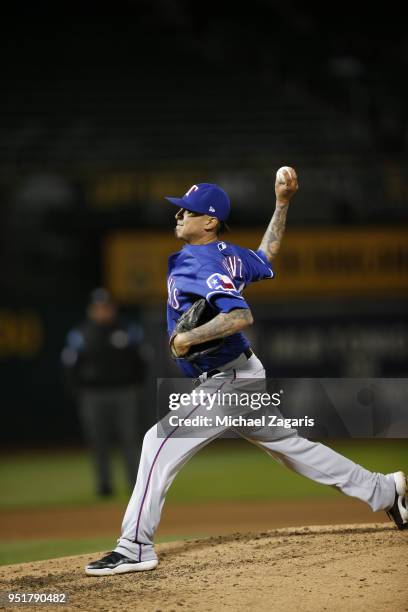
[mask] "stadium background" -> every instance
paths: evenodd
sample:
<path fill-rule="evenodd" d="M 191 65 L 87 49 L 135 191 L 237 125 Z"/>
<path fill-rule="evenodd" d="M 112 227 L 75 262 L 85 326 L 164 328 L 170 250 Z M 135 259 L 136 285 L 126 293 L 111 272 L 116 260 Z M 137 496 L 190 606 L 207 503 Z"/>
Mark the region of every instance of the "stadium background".
<path fill-rule="evenodd" d="M 297 168 L 301 190 L 290 208 L 287 234 L 274 283 L 255 287 L 250 298 L 257 324 L 251 331 L 253 346 L 273 376 L 405 377 L 408 352 L 407 299 L 408 243 L 407 93 L 402 76 L 407 70 L 408 48 L 403 26 L 390 15 L 374 15 L 362 25 L 360 19 L 324 10 L 257 0 L 248 15 L 246 9 L 208 2 L 204 10 L 178 0 L 152 2 L 119 2 L 110 10 L 60 5 L 57 13 L 44 3 L 22 8 L 18 19 L 5 16 L 1 25 L 4 54 L 0 123 L 0 346 L 2 425 L 1 503 L 5 538 L 4 562 L 99 548 L 95 540 L 89 543 L 85 528 L 68 538 L 53 532 L 36 532 L 31 521 L 24 532 L 7 522 L 12 512 L 23 525 L 24 516 L 46 508 L 55 513 L 88 507 L 88 523 L 92 523 L 96 505 L 74 406 L 62 387 L 60 355 L 67 330 L 82 317 L 88 293 L 94 287 L 105 283 L 118 298 L 124 312 L 142 322 L 151 362 L 140 418 L 144 428 L 154 421 L 154 378 L 176 373 L 167 355 L 164 316 L 166 255 L 179 247 L 172 237 L 173 213 L 163 200 L 163 195 L 180 195 L 195 181 L 219 182 L 232 196 L 231 238 L 253 247 L 260 239 L 274 207 L 274 171 L 283 164 Z M 285 500 L 296 496 L 334 502 L 333 493 L 303 482 L 233 441 L 230 455 L 220 443 L 196 458 L 174 485 L 168 505 Z M 363 444 L 333 442 L 374 470 L 407 466 L 406 442 L 374 440 Z M 101 505 L 119 516 L 128 495 L 123 483 L 113 501 Z M 217 531 L 217 525 L 197 525 L 195 533 Z M 109 527 L 117 535 L 118 522 Z"/>

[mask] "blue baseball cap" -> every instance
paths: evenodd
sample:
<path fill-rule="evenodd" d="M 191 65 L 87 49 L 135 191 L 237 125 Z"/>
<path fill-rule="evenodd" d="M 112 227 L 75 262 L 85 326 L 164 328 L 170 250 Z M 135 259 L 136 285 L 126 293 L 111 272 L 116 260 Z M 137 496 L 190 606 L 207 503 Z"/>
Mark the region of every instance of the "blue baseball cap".
<path fill-rule="evenodd" d="M 195 212 L 215 217 L 224 222 L 228 218 L 230 211 L 230 201 L 226 192 L 216 184 L 206 183 L 199 183 L 191 187 L 182 198 L 166 197 L 168 201 L 177 206 Z"/>

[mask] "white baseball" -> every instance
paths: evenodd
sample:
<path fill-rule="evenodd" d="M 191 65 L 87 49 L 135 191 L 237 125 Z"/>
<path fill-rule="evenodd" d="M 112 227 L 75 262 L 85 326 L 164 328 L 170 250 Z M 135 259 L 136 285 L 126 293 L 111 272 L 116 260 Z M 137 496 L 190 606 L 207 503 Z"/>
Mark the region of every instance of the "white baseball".
<path fill-rule="evenodd" d="M 285 184 L 286 182 L 286 178 L 284 170 L 288 172 L 291 178 L 293 178 L 293 174 L 294 172 L 292 168 L 287 166 L 282 166 L 284 167 L 279 168 L 276 174 L 277 178 L 277 181 L 281 184 Z"/>

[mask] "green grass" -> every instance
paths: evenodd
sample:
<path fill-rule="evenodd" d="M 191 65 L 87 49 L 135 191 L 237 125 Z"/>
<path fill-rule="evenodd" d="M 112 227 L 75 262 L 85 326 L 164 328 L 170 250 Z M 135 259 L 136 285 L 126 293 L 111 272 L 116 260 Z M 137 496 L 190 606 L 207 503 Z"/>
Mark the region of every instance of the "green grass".
<path fill-rule="evenodd" d="M 214 443 L 198 453 L 183 469 L 177 477 L 168 494 L 167 501 L 176 503 L 235 500 L 262 500 L 307 497 L 327 498 L 336 494 L 331 488 L 314 483 L 291 472 L 274 461 L 263 452 L 247 443 L 233 440 L 225 440 Z M 23 507 L 91 505 L 100 501 L 93 492 L 94 486 L 91 466 L 86 452 L 59 452 L 11 455 L 2 455 L 0 465 L 0 510 Z M 406 440 L 376 440 L 360 441 L 352 440 L 329 444 L 351 459 L 372 470 L 386 472 L 408 467 L 408 444 Z M 118 490 L 112 501 L 126 503 L 129 493 L 125 484 L 121 462 L 116 454 L 114 458 L 114 475 Z"/>
<path fill-rule="evenodd" d="M 91 538 L 87 539 L 51 539 L 17 540 L 4 542 L 0 544 L 0 564 L 3 565 L 48 559 L 57 557 L 74 555 L 96 551 L 110 550 L 113 542 L 112 538 Z"/>
<path fill-rule="evenodd" d="M 167 497 L 168 501 L 179 502 L 193 502 L 217 500 L 264 500 L 302 498 L 308 497 L 319 498 L 329 498 L 338 495 L 337 491 L 329 487 L 315 483 L 292 472 L 272 459 L 267 454 L 248 444 L 244 447 L 239 443 L 230 441 L 229 448 L 224 448 L 211 452 L 209 448 L 206 454 L 199 454 L 188 464 L 178 476 Z M 329 444 L 337 451 L 372 471 L 389 472 L 406 467 L 408 470 L 408 444 L 406 440 L 372 440 L 368 441 L 346 441 Z"/>
<path fill-rule="evenodd" d="M 36 507 L 56 505 L 67 506 L 88 505 L 101 502 L 94 492 L 94 485 L 92 469 L 88 454 L 84 451 L 48 452 L 23 453 L 2 456 L 0 464 L 0 509 L 19 507 Z M 124 481 L 122 466 L 116 454 L 113 458 L 113 472 L 117 488 L 116 499 L 126 498 L 128 494 Z"/>
<path fill-rule="evenodd" d="M 35 561 L 67 556 L 91 553 L 100 554 L 100 552 L 110 551 L 115 544 L 115 540 L 111 537 L 100 537 L 98 538 L 72 539 L 54 539 L 20 540 L 10 541 L 0 544 L 0 565 L 5 565 Z M 203 534 L 194 534 L 187 537 L 185 535 L 173 536 L 156 540 L 160 542 L 200 537 Z"/>

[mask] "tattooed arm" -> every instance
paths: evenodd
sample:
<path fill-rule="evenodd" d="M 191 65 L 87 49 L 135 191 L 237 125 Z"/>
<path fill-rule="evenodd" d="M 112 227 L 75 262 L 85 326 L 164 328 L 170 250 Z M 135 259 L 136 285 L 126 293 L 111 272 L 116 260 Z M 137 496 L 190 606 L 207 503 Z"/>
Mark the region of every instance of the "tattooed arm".
<path fill-rule="evenodd" d="M 253 318 L 250 310 L 246 308 L 236 308 L 227 313 L 220 313 L 210 321 L 190 331 L 177 334 L 173 341 L 173 348 L 180 357 L 186 354 L 191 346 L 203 343 L 214 339 L 226 337 L 242 330 L 253 323 Z"/>
<path fill-rule="evenodd" d="M 257 250 L 262 250 L 270 262 L 275 258 L 279 250 L 285 229 L 287 212 L 290 200 L 296 192 L 298 188 L 297 176 L 294 169 L 285 167 L 285 169 L 278 171 L 275 184 L 276 204 L 276 208 L 271 220 L 260 244 Z"/>
<path fill-rule="evenodd" d="M 285 229 L 288 206 L 289 202 L 283 203 L 277 200 L 276 204 L 276 208 L 271 220 L 260 244 L 257 250 L 262 250 L 265 254 L 268 260 L 271 262 L 277 254 L 280 248 L 281 242 Z"/>

